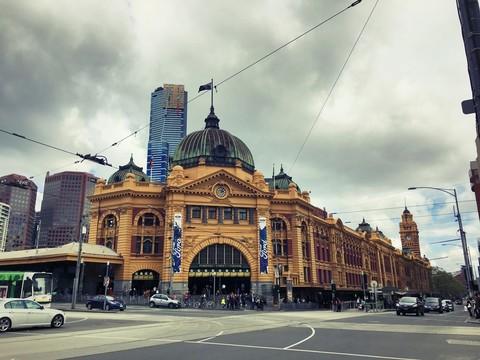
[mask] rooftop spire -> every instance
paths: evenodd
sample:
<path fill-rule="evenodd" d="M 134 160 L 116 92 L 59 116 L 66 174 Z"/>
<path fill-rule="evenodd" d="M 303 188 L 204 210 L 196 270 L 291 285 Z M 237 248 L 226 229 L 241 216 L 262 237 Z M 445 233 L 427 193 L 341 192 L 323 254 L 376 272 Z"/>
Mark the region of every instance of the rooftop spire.
<path fill-rule="evenodd" d="M 206 126 L 205 124 L 205 129 L 210 128 L 214 128 L 219 129 L 219 120 L 217 116 L 215 114 L 213 105 L 211 105 L 209 114 L 205 120 Z"/>

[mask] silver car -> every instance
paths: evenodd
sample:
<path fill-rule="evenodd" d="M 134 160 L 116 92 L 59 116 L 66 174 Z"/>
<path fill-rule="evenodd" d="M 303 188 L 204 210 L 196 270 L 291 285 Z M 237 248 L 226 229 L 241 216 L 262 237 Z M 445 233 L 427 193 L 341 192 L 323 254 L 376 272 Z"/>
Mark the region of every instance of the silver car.
<path fill-rule="evenodd" d="M 46 308 L 34 301 L 25 299 L 0 299 L 0 332 L 5 332 L 12 328 L 46 326 L 50 326 L 54 328 L 59 328 L 64 325 L 65 319 L 65 315 L 61 310 Z"/>
<path fill-rule="evenodd" d="M 180 308 L 180 303 L 178 300 L 170 298 L 170 297 L 164 294 L 155 294 L 150 298 L 149 302 L 149 306 L 152 308 L 157 307 L 167 307 L 172 309 L 175 308 Z"/>

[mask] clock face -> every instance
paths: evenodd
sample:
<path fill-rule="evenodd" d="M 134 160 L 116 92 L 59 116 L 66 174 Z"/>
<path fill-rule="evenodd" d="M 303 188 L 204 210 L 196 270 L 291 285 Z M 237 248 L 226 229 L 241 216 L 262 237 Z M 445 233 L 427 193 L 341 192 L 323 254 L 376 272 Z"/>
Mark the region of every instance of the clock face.
<path fill-rule="evenodd" d="M 215 188 L 214 192 L 216 197 L 220 199 L 223 199 L 227 197 L 228 193 L 227 188 L 223 185 L 219 185 Z"/>
<path fill-rule="evenodd" d="M 407 235 L 406 238 L 406 240 L 411 240 L 411 236 L 409 235 Z"/>

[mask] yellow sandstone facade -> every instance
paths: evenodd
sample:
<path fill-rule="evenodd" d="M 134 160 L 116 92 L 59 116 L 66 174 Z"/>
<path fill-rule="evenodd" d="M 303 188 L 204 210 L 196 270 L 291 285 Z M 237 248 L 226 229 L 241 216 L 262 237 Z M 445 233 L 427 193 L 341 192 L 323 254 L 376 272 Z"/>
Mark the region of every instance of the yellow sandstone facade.
<path fill-rule="evenodd" d="M 193 133 L 186 137 L 179 146 L 166 184 L 152 183 L 131 160 L 107 181 L 99 179 L 92 197 L 91 218 L 88 243 L 109 246 L 123 258 L 123 264 L 115 267 L 114 292 L 125 292 L 132 288 L 142 291 L 154 287 L 180 294 L 185 292 L 200 293 L 204 291 L 251 291 L 265 295 L 273 295 L 278 288 L 282 296 L 308 296 L 313 299 L 321 292 L 329 292 L 333 282 L 337 291 L 352 295 L 362 293 L 362 282 L 376 280 L 382 289 L 389 291 L 426 293 L 430 291 L 431 271 L 429 261 L 414 254 L 404 255 L 392 246 L 392 241 L 363 221 L 355 231 L 310 202 L 309 193 L 301 190 L 283 170 L 271 179 L 266 179 L 260 171 L 254 169 L 253 158 L 241 140 L 220 129 L 212 107 L 204 130 Z M 180 272 L 172 272 L 173 227 L 175 214 L 181 214 L 182 239 Z M 259 221 L 266 218 L 268 267 L 266 272 L 260 272 L 260 242 Z"/>

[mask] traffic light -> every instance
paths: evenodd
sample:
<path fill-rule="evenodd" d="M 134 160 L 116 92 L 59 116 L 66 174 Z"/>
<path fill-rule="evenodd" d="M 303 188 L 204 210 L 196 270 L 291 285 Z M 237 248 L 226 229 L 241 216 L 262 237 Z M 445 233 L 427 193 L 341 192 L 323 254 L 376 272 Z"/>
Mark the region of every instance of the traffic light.
<path fill-rule="evenodd" d="M 335 283 L 331 283 L 331 291 L 334 292 L 336 291 L 336 284 Z"/>

